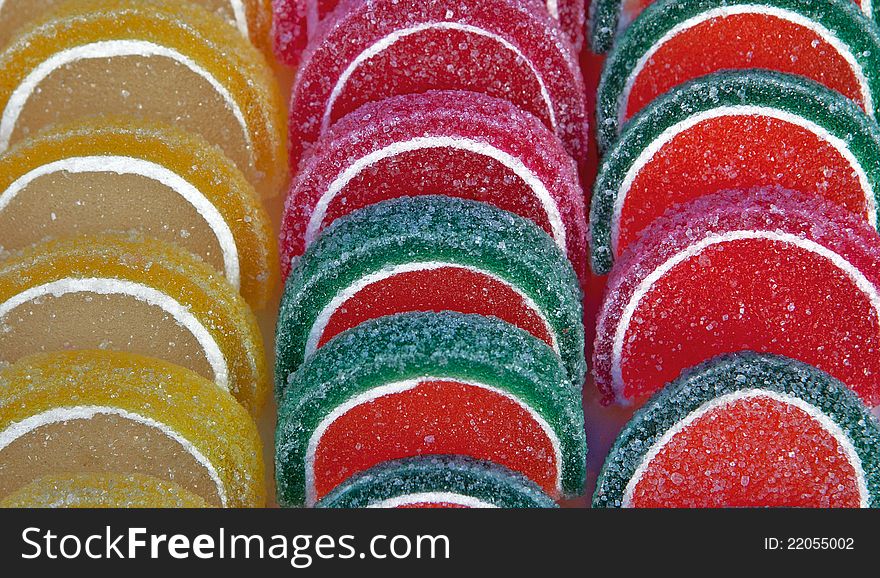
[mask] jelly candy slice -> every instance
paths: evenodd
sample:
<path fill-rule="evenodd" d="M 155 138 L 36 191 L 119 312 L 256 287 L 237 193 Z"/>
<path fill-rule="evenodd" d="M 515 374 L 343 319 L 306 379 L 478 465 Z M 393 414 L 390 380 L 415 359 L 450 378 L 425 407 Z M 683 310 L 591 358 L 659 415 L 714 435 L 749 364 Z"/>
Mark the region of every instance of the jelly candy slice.
<path fill-rule="evenodd" d="M 854 394 L 834 378 L 808 365 L 780 356 L 744 352 L 709 361 L 669 385 L 636 414 L 617 439 L 600 474 L 592 504 L 597 507 L 880 507 L 880 426 Z"/>
<path fill-rule="evenodd" d="M 685 81 L 710 73 L 726 69 L 761 68 L 805 76 L 836 90 L 856 102 L 873 118 L 880 93 L 880 37 L 876 28 L 850 0 L 763 0 L 760 4 L 750 0 L 662 0 L 649 6 L 620 39 L 608 57 L 599 88 L 597 114 L 600 149 L 606 150 L 616 138 L 625 122 L 657 97 Z"/>
<path fill-rule="evenodd" d="M 371 318 L 407 311 L 454 311 L 494 316 L 520 327 L 548 344 L 561 355 L 575 388 L 580 391 L 585 373 L 581 294 L 573 269 L 551 238 L 531 222 L 480 202 L 435 196 L 422 196 L 386 201 L 352 213 L 332 224 L 304 255 L 288 279 L 283 296 L 276 334 L 276 394 L 280 396 L 289 376 L 299 365 L 332 337 Z"/>
<path fill-rule="evenodd" d="M 342 119 L 316 146 L 305 162 L 287 200 L 281 235 L 282 269 L 286 277 L 292 259 L 301 255 L 323 228 L 337 218 L 365 206 L 399 196 L 442 194 L 487 202 L 531 220 L 544 229 L 568 257 L 583 280 L 586 262 L 585 220 L 582 194 L 575 165 L 556 136 L 530 115 L 524 114 L 508 102 L 476 93 L 433 91 L 423 94 L 406 95 L 366 105 Z"/>
<path fill-rule="evenodd" d="M 425 454 L 462 455 L 490 461 L 524 474 L 552 497 L 579 494 L 583 491 L 586 449 L 580 391 L 574 391 L 557 356 L 546 344 L 512 325 L 485 316 L 444 313 L 404 313 L 369 321 L 334 338 L 296 371 L 280 406 L 276 442 L 276 479 L 279 503 L 286 506 L 313 505 L 346 479 L 386 461 Z"/>
<path fill-rule="evenodd" d="M 598 324 L 594 358 L 595 381 L 607 399 L 625 403 L 639 402 L 683 371 L 719 354 L 747 350 L 785 355 L 816 366 L 852 388 L 870 407 L 880 402 L 880 300 L 880 237 L 863 219 L 830 202 L 814 196 L 769 189 L 708 195 L 656 220 L 628 250 L 612 271 Z"/>
<path fill-rule="evenodd" d="M 222 17 L 260 48 L 268 48 L 269 30 L 271 24 L 271 15 L 269 0 L 192 0 L 191 3 L 198 4 Z M 15 34 L 65 3 L 65 0 L 4 0 L 0 5 L 0 48 L 4 47 L 11 41 Z"/>
<path fill-rule="evenodd" d="M 552 508 L 557 505 L 535 484 L 520 474 L 494 464 L 461 456 L 435 456 L 431 455 L 385 462 L 347 480 L 316 504 L 321 508 Z"/>
<path fill-rule="evenodd" d="M 44 239 L 99 233 L 133 231 L 172 242 L 197 255 L 216 268 L 257 309 L 265 305 L 277 282 L 277 259 L 269 220 L 255 192 L 240 171 L 216 148 L 199 137 L 168 127 L 144 123 L 131 118 L 113 119 L 100 118 L 46 131 L 22 142 L 0 157 L 0 230 L 5 231 L 0 244 L 0 252 L 18 251 Z"/>
<path fill-rule="evenodd" d="M 282 101 L 271 71 L 262 55 L 219 17 L 187 3 L 168 0 L 82 0 L 64 5 L 40 26 L 23 33 L 0 57 L 0 152 L 47 126 L 94 115 L 97 102 L 102 112 L 111 115 L 131 115 L 153 121 L 164 122 L 198 134 L 222 148 L 262 194 L 277 194 L 286 179 Z"/>
<path fill-rule="evenodd" d="M 86 350 L 36 355 L 0 370 L 0 461 L 5 465 L 0 474 L 0 496 L 6 496 L 45 476 L 75 473 L 143 474 L 175 483 L 215 507 L 260 507 L 265 501 L 261 443 L 254 422 L 233 397 L 195 373 L 163 361 L 120 352 Z"/>
<path fill-rule="evenodd" d="M 767 71 L 720 72 L 682 85 L 650 104 L 627 127 L 604 158 L 594 190 L 591 210 L 592 264 L 596 273 L 607 273 L 615 260 L 643 229 L 668 208 L 701 195 L 726 190 L 776 185 L 828 198 L 877 226 L 877 200 L 880 188 L 880 129 L 855 105 L 837 93 L 804 78 Z"/>
<path fill-rule="evenodd" d="M 338 10 L 321 28 L 321 34 L 311 39 L 312 49 L 304 56 L 292 94 L 290 118 L 290 167 L 297 167 L 303 154 L 336 120 L 366 103 L 397 95 L 425 92 L 429 90 L 472 90 L 507 100 L 539 118 L 561 138 L 572 157 L 584 163 L 588 135 L 584 86 L 575 54 L 565 36 L 543 9 L 522 0 L 378 0 L 352 3 L 348 10 Z"/>
<path fill-rule="evenodd" d="M 33 353 L 72 349 L 103 349 L 122 350 L 161 358 L 192 370 L 213 381 L 223 390 L 231 392 L 249 411 L 257 412 L 267 395 L 267 374 L 261 335 L 255 319 L 245 303 L 215 270 L 178 248 L 156 240 L 108 236 L 97 237 L 85 236 L 67 240 L 51 241 L 28 250 L 0 265 L 0 363 L 9 363 Z"/>
<path fill-rule="evenodd" d="M 0 508 L 208 508 L 208 503 L 201 497 L 173 482 L 142 474 L 132 473 L 121 474 L 111 473 L 88 473 L 84 474 L 57 474 L 39 478 L 0 500 Z"/>

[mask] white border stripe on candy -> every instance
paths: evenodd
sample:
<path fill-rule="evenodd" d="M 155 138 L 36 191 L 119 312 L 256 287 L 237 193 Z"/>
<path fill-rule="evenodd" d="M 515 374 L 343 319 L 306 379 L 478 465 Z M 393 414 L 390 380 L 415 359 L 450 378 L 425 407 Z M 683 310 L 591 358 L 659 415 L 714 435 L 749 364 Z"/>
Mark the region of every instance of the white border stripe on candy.
<path fill-rule="evenodd" d="M 0 319 L 6 317 L 12 310 L 26 303 L 35 301 L 43 297 L 50 296 L 57 298 L 74 293 L 92 293 L 100 295 L 124 295 L 160 309 L 169 315 L 181 326 L 188 330 L 200 345 L 214 374 L 214 381 L 224 390 L 229 391 L 229 378 L 226 360 L 217 343 L 202 323 L 184 306 L 166 294 L 146 285 L 114 278 L 73 278 L 69 277 L 33 287 L 15 295 L 0 305 Z"/>
<path fill-rule="evenodd" d="M 365 507 L 380 509 L 396 508 L 421 504 L 451 504 L 476 509 L 493 509 L 498 507 L 494 505 L 474 497 L 452 492 L 439 491 L 408 494 L 390 498 L 371 504 Z"/>
<path fill-rule="evenodd" d="M 120 417 L 158 430 L 181 446 L 205 469 L 216 486 L 221 505 L 226 508 L 227 502 L 226 488 L 217 471 L 208 459 L 188 440 L 165 424 L 144 416 L 119 408 L 104 406 L 74 406 L 56 408 L 46 411 L 11 424 L 4 431 L 0 432 L 0 451 L 21 437 L 41 427 L 76 420 L 89 420 L 98 415 L 111 415 Z"/>
<path fill-rule="evenodd" d="M 532 62 L 514 45 L 502 37 L 483 29 L 474 26 L 453 22 L 439 22 L 435 23 L 427 23 L 396 31 L 384 37 L 358 55 L 341 74 L 331 92 L 324 110 L 321 127 L 321 134 L 325 133 L 329 127 L 334 104 L 342 92 L 351 76 L 361 64 L 383 52 L 405 37 L 429 30 L 455 30 L 489 38 L 515 54 L 518 59 L 527 64 L 539 85 L 542 98 L 546 106 L 552 128 L 557 130 L 557 121 L 553 102 L 542 77 Z"/>
<path fill-rule="evenodd" d="M 863 13 L 870 17 L 872 16 L 872 0 L 862 0 L 860 6 Z"/>
<path fill-rule="evenodd" d="M 633 316 L 641 301 L 661 278 L 679 264 L 695 256 L 710 246 L 740 240 L 761 239 L 789 244 L 825 258 L 841 271 L 868 297 L 876 317 L 880 322 L 880 296 L 872 283 L 855 267 L 842 256 L 815 242 L 789 233 L 749 230 L 740 230 L 719 234 L 712 234 L 674 255 L 643 279 L 629 300 L 616 327 L 613 344 L 611 371 L 613 380 L 612 388 L 619 403 L 628 403 L 623 394 L 625 386 L 622 375 L 622 361 L 624 341 Z"/>
<path fill-rule="evenodd" d="M 240 32 L 247 38 L 249 38 L 249 30 L 246 9 L 242 0 L 229 0 L 232 8 L 236 25 Z"/>
<path fill-rule="evenodd" d="M 236 290 L 240 289 L 240 266 L 238 252 L 234 237 L 227 223 L 214 205 L 195 187 L 176 173 L 158 164 L 143 159 L 121 156 L 92 156 L 88 157 L 73 157 L 45 164 L 25 174 L 12 183 L 5 192 L 0 193 L 0 213 L 16 198 L 16 196 L 37 179 L 50 174 L 62 172 L 78 174 L 83 173 L 113 173 L 121 175 L 136 175 L 156 181 L 173 191 L 194 207 L 213 232 L 222 251 L 225 275 Z"/>
<path fill-rule="evenodd" d="M 558 0 L 546 0 L 547 9 L 550 14 L 554 19 L 559 20 L 560 16 L 559 11 Z"/>
<path fill-rule="evenodd" d="M 378 150 L 374 151 L 352 163 L 338 176 L 332 182 L 317 202 L 309 220 L 305 236 L 305 246 L 310 245 L 317 236 L 325 218 L 329 205 L 348 184 L 366 169 L 386 159 L 417 150 L 446 148 L 465 151 L 490 158 L 500 163 L 519 177 L 531 190 L 540 203 L 547 216 L 553 238 L 564 254 L 567 252 L 566 229 L 555 201 L 539 177 L 526 167 L 520 159 L 487 143 L 465 138 L 440 136 L 419 137 L 406 141 L 397 142 Z"/>
<path fill-rule="evenodd" d="M 559 354 L 558 340 L 555 332 L 549 323 L 545 314 L 532 299 L 509 282 L 489 272 L 477 268 L 459 264 L 446 262 L 432 261 L 428 262 L 416 262 L 387 266 L 377 271 L 364 276 L 336 294 L 330 302 L 324 307 L 316 318 L 310 330 L 304 353 L 304 359 L 310 357 L 318 348 L 318 344 L 332 316 L 349 300 L 365 288 L 371 285 L 401 274 L 447 268 L 461 269 L 485 276 L 510 288 L 521 298 L 526 306 L 537 314 L 551 339 L 551 347 Z"/>
<path fill-rule="evenodd" d="M 621 217 L 626 198 L 635 180 L 648 163 L 668 144 L 682 133 L 705 121 L 730 116 L 768 117 L 795 125 L 807 130 L 836 149 L 844 158 L 857 176 L 861 188 L 864 193 L 867 209 L 867 218 L 872 227 L 877 228 L 877 208 L 871 185 L 864 169 L 855 157 L 845 141 L 830 133 L 826 129 L 803 117 L 778 109 L 768 107 L 741 105 L 719 107 L 698 113 L 666 129 L 641 152 L 626 174 L 614 203 L 611 230 L 612 253 L 618 255 L 619 230 Z"/>
<path fill-rule="evenodd" d="M 246 120 L 238 104 L 230 93 L 216 78 L 190 58 L 172 49 L 146 41 L 130 40 L 113 40 L 97 42 L 71 48 L 54 54 L 31 71 L 11 95 L 0 119 L 0 152 L 4 152 L 9 146 L 12 135 L 21 113 L 28 101 L 39 85 L 55 71 L 65 66 L 81 60 L 135 56 L 168 58 L 184 66 L 208 82 L 223 99 L 241 126 L 248 148 L 252 149 L 252 141 Z"/>
<path fill-rule="evenodd" d="M 851 441 L 840 426 L 818 408 L 795 396 L 762 389 L 747 389 L 726 394 L 705 403 L 665 432 L 660 439 L 651 446 L 626 486 L 622 504 L 623 507 L 632 507 L 632 501 L 635 490 L 651 463 L 674 437 L 703 416 L 714 410 L 739 401 L 763 397 L 796 407 L 804 412 L 815 421 L 834 438 L 843 450 L 849 462 L 855 470 L 860 507 L 864 508 L 868 507 L 868 494 L 866 478 L 862 463 Z"/>
<path fill-rule="evenodd" d="M 640 58 L 627 80 L 619 103 L 618 116 L 618 134 L 624 125 L 631 92 L 635 82 L 642 70 L 664 44 L 687 29 L 691 28 L 709 20 L 743 14 L 757 14 L 775 17 L 808 29 L 815 33 L 840 54 L 851 68 L 857 79 L 867 115 L 874 117 L 873 99 L 864 73 L 851 51 L 829 30 L 818 23 L 797 13 L 780 8 L 761 5 L 736 5 L 720 7 L 707 11 L 684 21 L 673 27 Z"/>
<path fill-rule="evenodd" d="M 424 382 L 439 381 L 451 382 L 487 390 L 508 399 L 524 409 L 541 428 L 550 441 L 553 449 L 556 465 L 556 491 L 561 494 L 562 470 L 563 461 L 560 441 L 546 420 L 533 409 L 509 393 L 488 385 L 471 382 L 465 382 L 454 378 L 436 377 L 423 377 L 382 385 L 353 397 L 336 408 L 321 421 L 309 440 L 305 458 L 305 481 L 306 505 L 310 507 L 316 503 L 315 473 L 314 469 L 317 446 L 328 428 L 338 419 L 357 406 L 367 404 L 379 398 L 401 393 L 414 389 Z"/>

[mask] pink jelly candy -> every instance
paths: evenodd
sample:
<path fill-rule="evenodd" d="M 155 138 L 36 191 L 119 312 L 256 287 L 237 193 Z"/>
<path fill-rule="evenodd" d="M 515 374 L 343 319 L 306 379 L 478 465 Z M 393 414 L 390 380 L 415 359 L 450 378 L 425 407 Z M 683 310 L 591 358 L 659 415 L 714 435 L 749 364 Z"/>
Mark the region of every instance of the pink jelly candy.
<path fill-rule="evenodd" d="M 292 93 L 290 117 L 290 165 L 297 167 L 304 152 L 341 117 L 364 104 L 397 95 L 419 93 L 431 90 L 469 90 L 504 99 L 539 118 L 562 139 L 569 154 L 582 164 L 587 150 L 588 130 L 583 82 L 572 45 L 544 9 L 536 6 L 532 0 L 377 0 L 353 2 L 338 10 L 322 24 L 304 57 Z"/>
<path fill-rule="evenodd" d="M 325 226 L 356 209 L 403 195 L 448 195 L 486 202 L 529 219 L 543 228 L 569 258 L 583 283 L 586 266 L 586 222 L 583 195 L 575 166 L 557 137 L 536 118 L 519 110 L 509 102 L 472 92 L 431 91 L 426 93 L 394 97 L 380 103 L 369 103 L 341 120 L 319 141 L 305 161 L 287 199 L 280 239 L 284 276 L 289 272 L 291 259 L 300 256 Z"/>
<path fill-rule="evenodd" d="M 654 221 L 618 261 L 609 279 L 607 296 L 598 323 L 594 355 L 594 376 L 606 400 L 627 404 L 641 401 L 679 376 L 681 372 L 717 355 L 745 350 L 784 355 L 820 368 L 850 387 L 870 406 L 880 404 L 880 294 L 880 237 L 863 219 L 819 197 L 774 188 L 720 193 L 703 197 Z"/>

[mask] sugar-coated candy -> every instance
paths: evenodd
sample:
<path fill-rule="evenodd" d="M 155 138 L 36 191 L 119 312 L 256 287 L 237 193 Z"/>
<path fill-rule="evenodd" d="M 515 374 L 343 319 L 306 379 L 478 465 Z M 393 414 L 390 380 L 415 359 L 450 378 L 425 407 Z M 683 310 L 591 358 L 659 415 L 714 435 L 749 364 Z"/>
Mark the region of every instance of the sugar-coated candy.
<path fill-rule="evenodd" d="M 606 400 L 627 404 L 642 401 L 685 370 L 720 354 L 748 350 L 785 355 L 820 368 L 853 389 L 869 407 L 880 403 L 880 250 L 880 236 L 863 218 L 817 196 L 774 189 L 718 193 L 703 197 L 656 220 L 618 261 L 609 278 L 606 301 L 600 314 L 594 351 L 594 376 Z"/>
<path fill-rule="evenodd" d="M 581 494 L 584 485 L 586 445 L 580 392 L 572 388 L 558 356 L 545 343 L 517 327 L 489 317 L 443 312 L 398 314 L 368 321 L 337 336 L 308 359 L 292 377 L 280 406 L 276 436 L 276 484 L 281 506 L 314 505 L 342 482 L 385 461 L 421 455 L 461 455 L 491 461 L 527 476 L 553 498 Z"/>
<path fill-rule="evenodd" d="M 588 134 L 584 87 L 576 56 L 568 40 L 546 11 L 531 0 L 371 0 L 351 3 L 345 10 L 337 10 L 320 28 L 302 62 L 292 92 L 290 118 L 290 167 L 297 167 L 303 155 L 335 121 L 364 104 L 397 95 L 439 90 L 469 90 L 508 100 L 539 118 L 561 138 L 571 156 L 581 163 L 585 162 Z"/>
<path fill-rule="evenodd" d="M 599 476 L 592 506 L 596 507 L 880 507 L 880 426 L 850 389 L 817 368 L 780 356 L 744 352 L 714 359 L 690 371 L 665 388 L 640 409 L 618 437 Z"/>
<path fill-rule="evenodd" d="M 200 5 L 222 17 L 260 48 L 267 49 L 269 45 L 269 32 L 271 24 L 271 15 L 270 0 L 190 0 L 191 3 Z M 42 17 L 64 4 L 66 0 L 4 0 L 0 5 L 0 48 L 4 47 L 23 29 L 35 22 L 39 22 Z"/>
<path fill-rule="evenodd" d="M 431 91 L 427 93 L 399 96 L 377 103 L 369 103 L 343 118 L 320 140 L 302 166 L 288 196 L 281 231 L 282 270 L 285 277 L 293 260 L 312 244 L 322 228 L 339 217 L 379 201 L 402 196 L 441 194 L 483 201 L 532 220 L 552 236 L 562 251 L 568 255 L 580 278 L 585 279 L 586 257 L 586 224 L 583 196 L 576 167 L 557 137 L 539 121 L 508 102 L 478 93 L 455 91 Z"/>
<path fill-rule="evenodd" d="M 753 70 L 717 73 L 683 84 L 653 102 L 631 121 L 603 159 L 594 189 L 591 209 L 592 263 L 595 273 L 606 274 L 614 261 L 645 227 L 671 207 L 699 196 L 724 190 L 776 186 L 821 196 L 838 203 L 877 227 L 880 190 L 880 128 L 853 103 L 838 93 L 802 77 L 768 71 Z"/>
<path fill-rule="evenodd" d="M 0 508 L 207 508 L 208 504 L 205 499 L 171 481 L 137 473 L 79 473 L 50 475 L 39 478 L 0 500 Z"/>
<path fill-rule="evenodd" d="M 0 155 L 0 231 L 0 256 L 25 248 L 45 239 L 111 232 L 133 232 L 169 241 L 192 252 L 216 268 L 255 308 L 263 307 L 277 284 L 277 257 L 269 219 L 252 186 L 230 160 L 201 137 L 170 127 L 129 118 L 96 118 L 42 131 Z"/>
<path fill-rule="evenodd" d="M 597 123 L 600 149 L 605 150 L 612 144 L 627 121 L 653 100 L 683 82 L 719 70 L 763 68 L 805 76 L 836 90 L 856 102 L 873 117 L 880 101 L 880 35 L 875 24 L 865 17 L 851 0 L 743 0 L 659 0 L 649 6 L 621 37 L 608 57 L 599 86 L 597 109 Z"/>
<path fill-rule="evenodd" d="M 537 485 L 520 474 L 489 462 L 458 456 L 428 455 L 386 462 L 376 466 L 343 482 L 317 503 L 316 507 L 324 508 L 553 508 L 558 506 Z"/>
<path fill-rule="evenodd" d="M 22 33 L 0 56 L 0 152 L 49 125 L 94 115 L 97 102 L 101 113 L 109 115 L 130 115 L 171 124 L 200 135 L 223 149 L 262 194 L 277 195 L 286 180 L 283 104 L 278 87 L 263 55 L 220 17 L 197 6 L 175 0 L 80 0 L 62 5 L 41 24 Z"/>
<path fill-rule="evenodd" d="M 245 408 L 255 413 L 261 408 L 269 389 L 262 338 L 253 313 L 225 279 L 211 267 L 177 247 L 154 239 L 116 236 L 83 236 L 43 243 L 0 263 L 0 364 L 13 362 L 29 354 L 74 349 L 100 349 L 121 350 L 160 358 L 192 370 L 216 383 L 219 390 L 231 392 Z"/>
<path fill-rule="evenodd" d="M 229 394 L 194 372 L 159 360 L 121 352 L 86 350 L 33 355 L 0 370 L 0 492 L 2 498 L 45 476 L 82 473 L 144 474 L 175 484 L 202 498 L 208 505 L 226 507 L 259 507 L 265 504 L 264 472 L 261 444 L 256 428 L 248 413 Z"/>
<path fill-rule="evenodd" d="M 288 278 L 282 300 L 276 332 L 276 393 L 279 398 L 292 372 L 330 338 L 371 318 L 408 311 L 453 311 L 494 316 L 517 326 L 543 341 L 562 357 L 574 388 L 580 391 L 585 373 L 581 294 L 573 268 L 550 237 L 530 221 L 483 203 L 441 196 L 403 197 L 369 206 L 337 220 L 306 252 Z"/>
<path fill-rule="evenodd" d="M 654 0 L 592 0 L 590 7 L 590 18 L 588 22 L 588 33 L 592 50 L 597 53 L 604 53 L 610 49 L 616 37 L 623 33 L 630 24 Z M 877 22 L 880 6 L 870 0 L 853 0 L 866 16 Z"/>

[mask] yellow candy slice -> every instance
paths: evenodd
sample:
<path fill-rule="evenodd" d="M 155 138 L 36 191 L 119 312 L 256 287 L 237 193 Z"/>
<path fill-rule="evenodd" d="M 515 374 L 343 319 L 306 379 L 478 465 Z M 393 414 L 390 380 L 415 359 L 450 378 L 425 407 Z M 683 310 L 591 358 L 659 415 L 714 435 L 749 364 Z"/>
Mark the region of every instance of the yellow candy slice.
<path fill-rule="evenodd" d="M 253 44 L 264 50 L 268 47 L 271 24 L 271 9 L 270 0 L 189 0 L 193 3 L 198 4 L 220 16 L 241 32 L 243 36 L 250 39 Z M 43 15 L 69 0 L 2 0 L 0 4 L 0 47 L 5 47 L 17 32 L 27 25 L 39 20 Z"/>
<path fill-rule="evenodd" d="M 217 389 L 231 392 L 248 411 L 256 413 L 267 395 L 267 376 L 262 339 L 253 314 L 232 287 L 211 267 L 180 248 L 154 239 L 116 236 L 85 236 L 39 244 L 0 264 L 0 363 L 10 363 L 34 353 L 76 349 L 111 349 L 149 355 L 183 366 L 217 383 Z"/>
<path fill-rule="evenodd" d="M 276 194 L 286 179 L 286 143 L 284 110 L 278 87 L 264 57 L 232 27 L 202 7 L 175 0 L 80 0 L 62 5 L 45 20 L 19 35 L 0 57 L 0 152 L 46 126 L 92 115 L 97 111 L 112 115 L 130 115 L 165 122 L 204 136 L 208 141 L 221 147 L 262 194 Z"/>
<path fill-rule="evenodd" d="M 45 239 L 106 232 L 137 232 L 175 243 L 214 265 L 254 308 L 263 308 L 277 281 L 278 254 L 268 217 L 251 185 L 230 160 L 200 137 L 173 128 L 126 118 L 99 118 L 44 131 L 20 143 L 0 157 L 0 243 L 0 253 L 19 250 Z"/>
<path fill-rule="evenodd" d="M 226 507 L 259 507 L 265 504 L 264 473 L 260 440 L 251 417 L 230 395 L 193 372 L 159 360 L 126 353 L 105 351 L 74 351 L 32 356 L 0 371 L 0 496 L 7 496 L 40 478 L 73 472 L 96 473 L 137 473 L 176 483 L 190 493 L 200 496 L 208 505 Z"/>
<path fill-rule="evenodd" d="M 206 508 L 208 504 L 205 499 L 172 482 L 141 474 L 89 473 L 85 474 L 59 474 L 42 477 L 14 492 L 0 501 L 0 508 Z"/>

